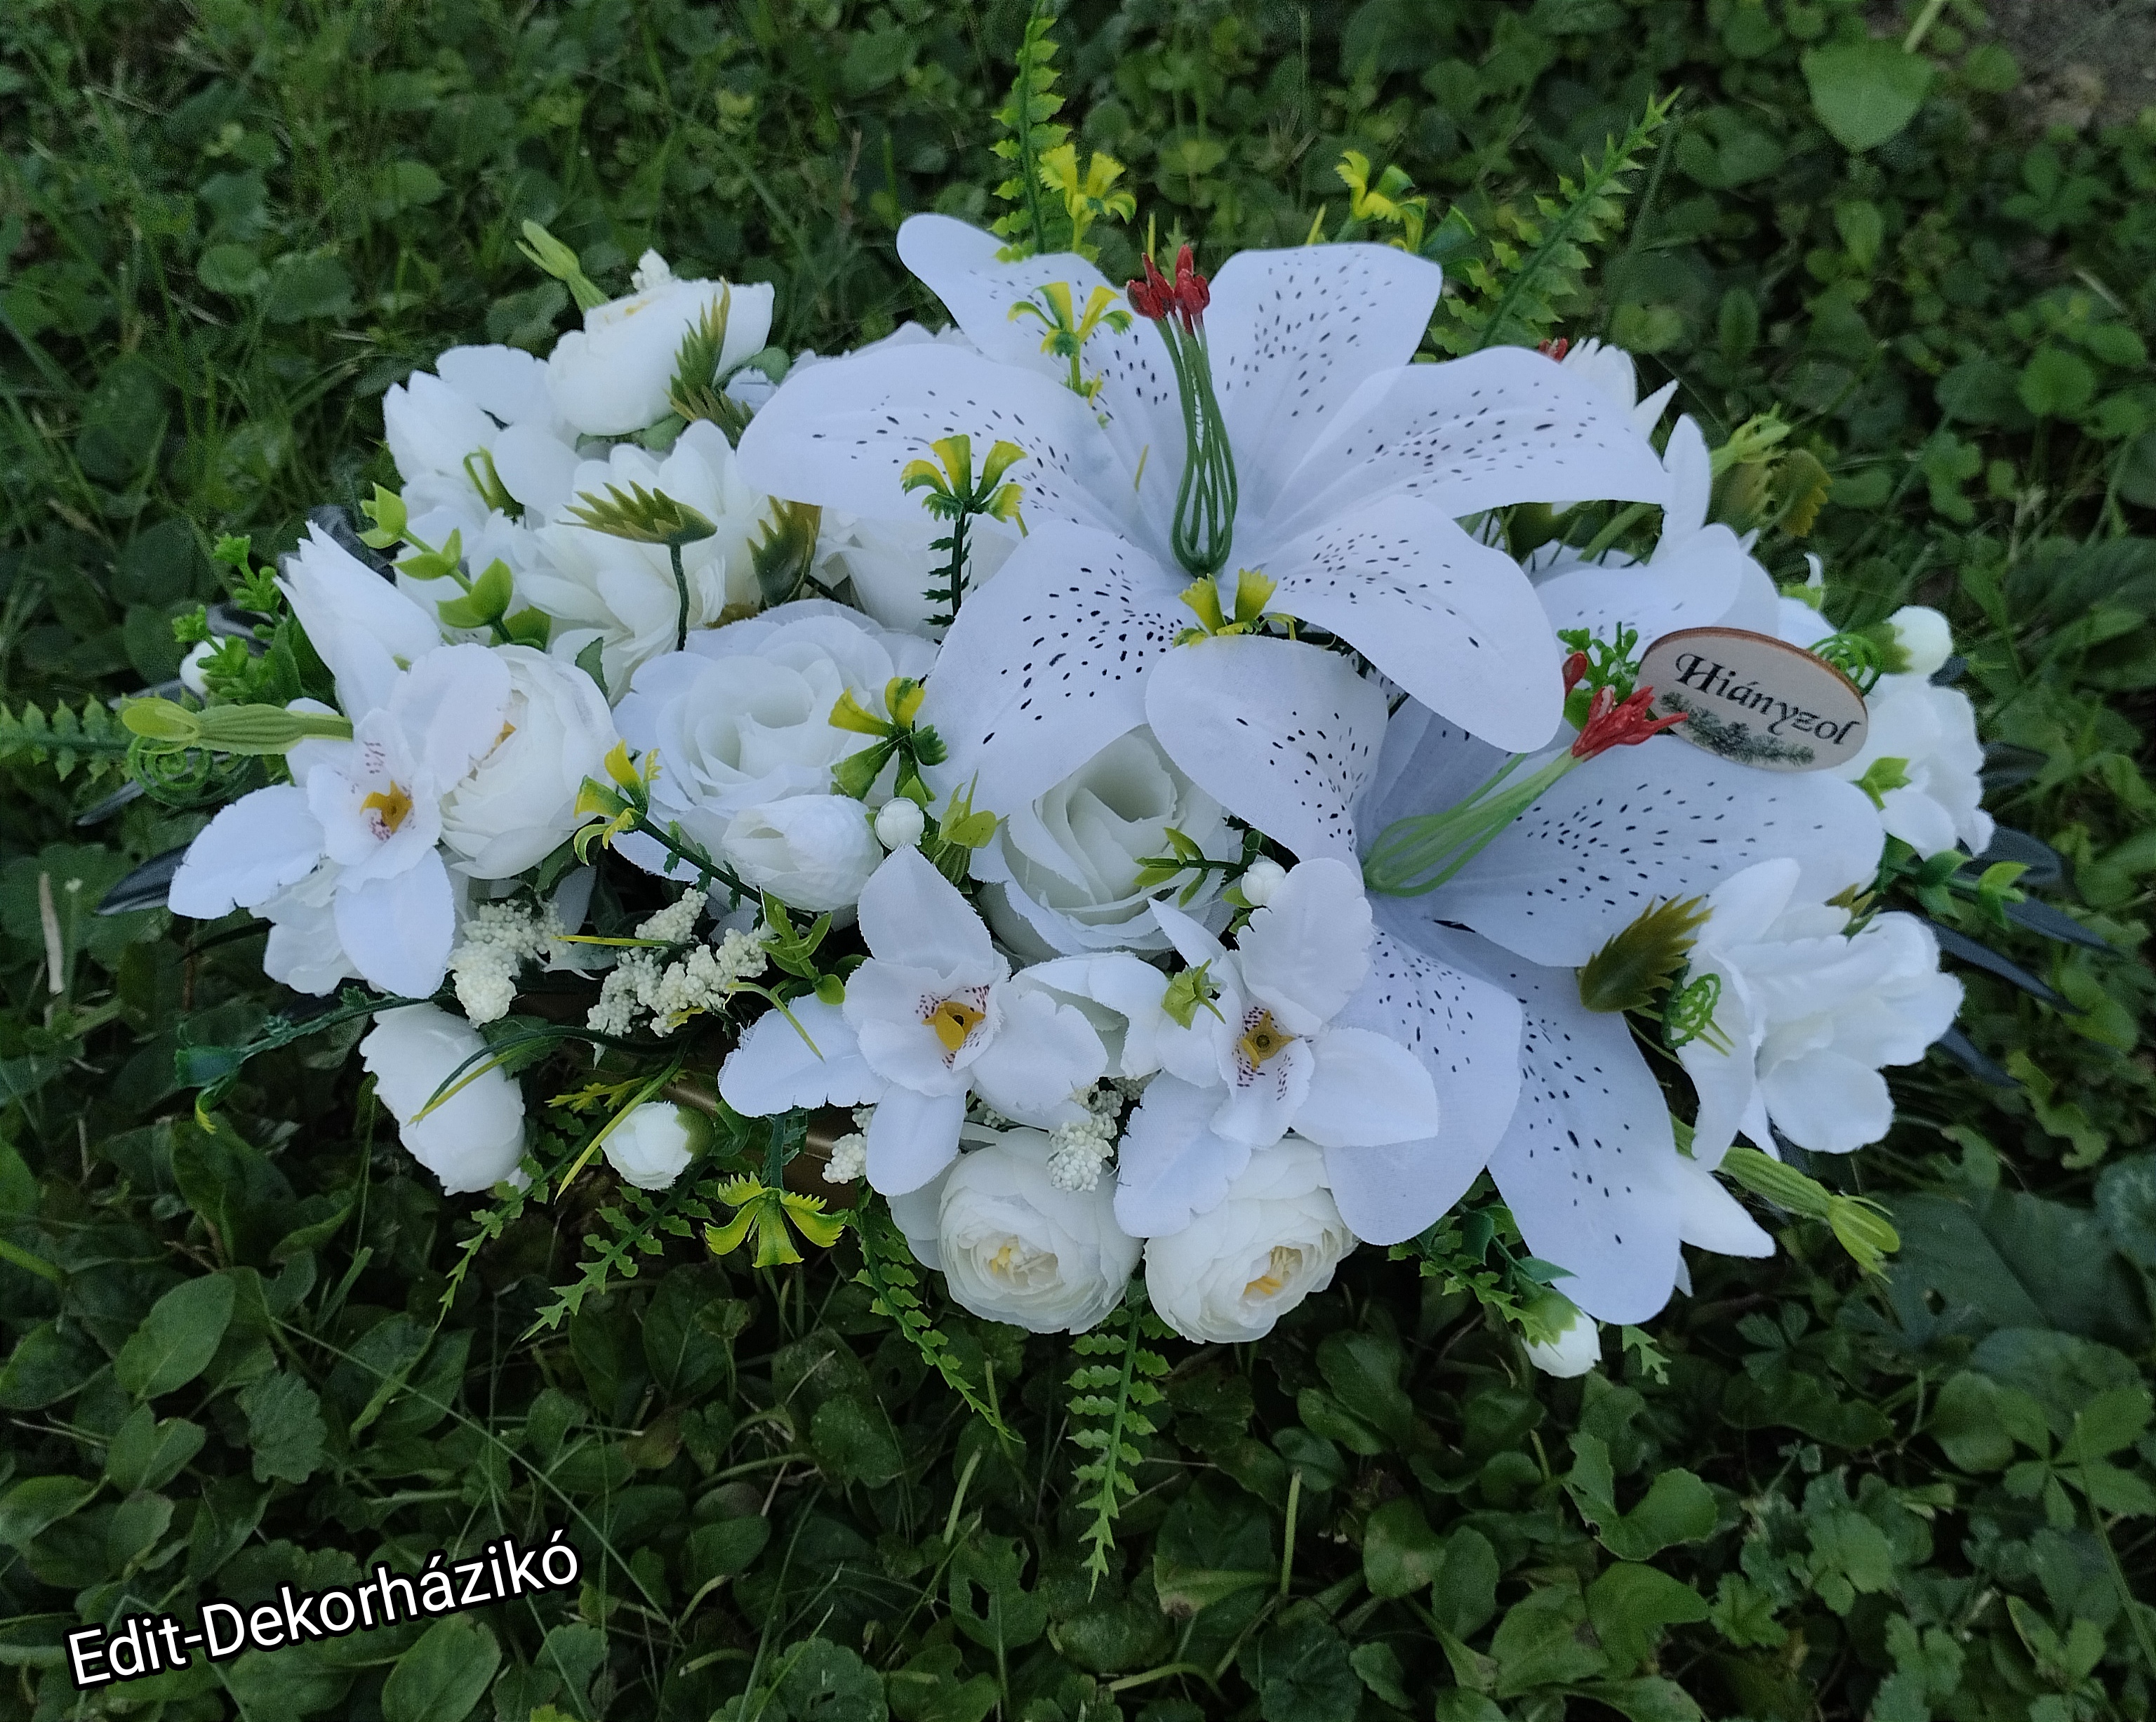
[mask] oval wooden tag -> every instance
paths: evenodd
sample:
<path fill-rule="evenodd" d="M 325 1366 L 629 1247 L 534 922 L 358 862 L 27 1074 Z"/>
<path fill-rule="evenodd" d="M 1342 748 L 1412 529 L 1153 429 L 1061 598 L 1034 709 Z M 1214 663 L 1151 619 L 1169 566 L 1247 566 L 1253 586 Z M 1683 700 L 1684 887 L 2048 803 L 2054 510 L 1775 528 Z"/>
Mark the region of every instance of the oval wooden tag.
<path fill-rule="evenodd" d="M 1801 772 L 1831 768 L 1855 756 L 1864 745 L 1869 721 L 1863 694 L 1840 670 L 1810 652 L 1770 635 L 1732 628 L 1707 627 L 1678 630 L 1654 641 L 1642 657 L 1637 686 L 1653 689 L 1653 709 L 1658 715 L 1681 712 L 1685 719 L 1668 732 L 1731 761 L 1777 771 Z"/>

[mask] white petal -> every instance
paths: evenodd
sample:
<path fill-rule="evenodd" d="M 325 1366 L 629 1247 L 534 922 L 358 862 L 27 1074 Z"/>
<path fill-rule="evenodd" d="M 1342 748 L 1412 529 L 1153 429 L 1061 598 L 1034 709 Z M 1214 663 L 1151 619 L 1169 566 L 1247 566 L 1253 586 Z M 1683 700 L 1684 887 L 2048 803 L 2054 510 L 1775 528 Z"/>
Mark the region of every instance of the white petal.
<path fill-rule="evenodd" d="M 527 510 L 548 516 L 571 501 L 579 457 L 572 446 L 535 424 L 511 424 L 495 438 L 492 453 L 497 475 L 511 496 Z"/>
<path fill-rule="evenodd" d="M 1315 1065 L 1311 1086 L 1294 1123 L 1298 1133 L 1325 1148 L 1378 1146 L 1435 1138 L 1440 1128 L 1439 1104 L 1429 1072 L 1404 1045 L 1383 1034 L 1360 1029 L 1335 1027 L 1316 1037 L 1312 1045 Z"/>
<path fill-rule="evenodd" d="M 1306 860 L 1322 856 L 1354 858 L 1353 804 L 1372 772 L 1384 732 L 1388 709 L 1383 692 L 1338 655 L 1288 640 L 1241 636 L 1207 640 L 1173 650 L 1148 678 L 1146 714 L 1160 743 L 1187 775 L 1233 813 Z"/>
<path fill-rule="evenodd" d="M 719 1077 L 720 1093 L 730 1107 L 747 1116 L 768 1116 L 793 1108 L 827 1105 L 851 1106 L 875 1102 L 885 1087 L 860 1057 L 857 1040 L 841 1009 L 810 995 L 789 1002 L 793 1021 L 774 1009 L 752 1023 L 722 1065 Z"/>
<path fill-rule="evenodd" d="M 221 810 L 191 845 L 173 878 L 167 896 L 172 912 L 200 919 L 215 919 L 239 907 L 252 909 L 309 874 L 323 857 L 323 832 L 307 805 L 306 792 L 294 784 L 279 784 L 256 790 Z"/>
<path fill-rule="evenodd" d="M 1091 1087 L 1106 1070 L 1106 1055 L 1101 1039 L 1080 1010 L 1059 1003 L 1046 993 L 1006 986 L 1000 989 L 1003 1022 L 998 1033 L 969 1068 L 973 1088 L 997 1111 L 1020 1122 L 1045 1128 L 1077 1117 L 1074 1093 Z"/>
<path fill-rule="evenodd" d="M 939 342 L 851 355 L 796 371 L 756 416 L 742 436 L 737 455 L 739 472 L 752 489 L 874 518 L 919 518 L 922 504 L 901 487 L 901 473 L 911 460 L 932 457 L 932 444 L 951 434 L 968 434 L 977 473 L 995 441 L 1006 439 L 1027 452 L 1007 475 L 1023 489 L 1023 511 L 1029 527 L 1059 520 L 1112 529 L 1127 508 L 1128 479 L 1089 406 L 1061 384 Z"/>
<path fill-rule="evenodd" d="M 1879 820 L 1862 792 L 1824 773 L 1770 773 L 1728 762 L 1672 737 L 1656 737 L 1640 745 L 1614 748 L 1571 771 L 1430 899 L 1431 912 L 1462 923 L 1537 963 L 1574 968 L 1656 901 L 1705 894 L 1723 879 L 1760 861 L 1786 856 L 1799 862 L 1802 891 L 1823 899 L 1874 873 L 1881 846 Z"/>
<path fill-rule="evenodd" d="M 1675 549 L 1659 552 L 1650 563 L 1621 566 L 1581 563 L 1540 582 L 1535 589 L 1552 630 L 1584 628 L 1600 640 L 1614 641 L 1622 625 L 1637 630 L 1640 650 L 1676 630 L 1721 625 L 1750 628 L 1771 620 L 1772 583 L 1726 527 L 1715 524 L 1692 536 Z"/>
<path fill-rule="evenodd" d="M 1217 393 L 1235 452 L 1240 491 L 1262 510 L 1286 491 L 1288 477 L 1310 446 L 1364 381 L 1410 363 L 1428 328 L 1443 280 L 1439 267 L 1391 246 L 1377 244 L 1339 244 L 1237 252 L 1214 275 L 1205 321 Z"/>
<path fill-rule="evenodd" d="M 1712 477 L 1711 458 L 1698 426 L 1689 415 L 1683 415 L 1672 428 L 1663 454 L 1663 464 L 1671 480 L 1671 495 L 1664 506 L 1664 518 L 1656 558 L 1688 540 L 1703 527 L 1711 499 Z M 1666 389 L 1656 398 L 1666 399 Z"/>
<path fill-rule="evenodd" d="M 1371 1029 L 1403 1042 L 1431 1078 L 1441 1122 L 1435 1139 L 1378 1149 L 1328 1149 L 1327 1159 L 1337 1200 L 1358 1237 L 1388 1245 L 1420 1233 L 1464 1194 L 1486 1164 L 1516 1108 L 1521 1079 L 1522 1010 L 1513 995 L 1449 962 L 1455 943 L 1471 948 L 1474 940 L 1448 929 L 1409 923 L 1390 904 L 1379 904 L 1379 918 L 1397 927 L 1398 933 L 1381 925 L 1371 946 L 1369 977 L 1333 1025 Z"/>
<path fill-rule="evenodd" d="M 500 739 L 512 688 L 509 667 L 489 649 L 472 643 L 437 648 L 416 662 L 392 694 L 391 712 L 404 734 L 409 757 L 421 765 L 438 794 L 456 784 Z"/>
<path fill-rule="evenodd" d="M 958 976 L 963 984 L 983 984 L 1002 973 L 987 929 L 964 897 L 913 847 L 890 854 L 862 889 L 859 906 L 860 928 L 873 954 L 882 962 Z"/>
<path fill-rule="evenodd" d="M 1772 1256 L 1775 1247 L 1772 1239 L 1712 1173 L 1697 1162 L 1679 1157 L 1676 1180 L 1680 1232 L 1682 1242 L 1719 1254 L 1757 1258 Z"/>
<path fill-rule="evenodd" d="M 1506 753 L 1440 718 L 1417 701 L 1408 700 L 1392 715 L 1369 788 L 1357 808 L 1358 828 L 1365 851 L 1394 820 L 1442 811 L 1466 799 L 1506 762 Z"/>
<path fill-rule="evenodd" d="M 435 368 L 441 378 L 457 392 L 507 425 L 524 421 L 547 421 L 552 418 L 552 403 L 546 385 L 546 364 L 534 355 L 521 349 L 501 345 L 472 345 L 449 348 L 440 354 Z"/>
<path fill-rule="evenodd" d="M 1266 1148 L 1282 1139 L 1308 1099 L 1316 1061 L 1311 1040 L 1296 1039 L 1289 1041 L 1255 1071 L 1245 1077 L 1235 1064 L 1232 1049 L 1216 1067 L 1224 1065 L 1231 1076 L 1224 1088 L 1214 1091 L 1219 1097 L 1210 1122 L 1213 1131 L 1222 1138 L 1256 1148 Z"/>
<path fill-rule="evenodd" d="M 866 1134 L 869 1180 L 872 1187 L 886 1196 L 904 1195 L 931 1181 L 956 1157 L 965 1103 L 963 1092 L 929 1097 L 896 1086 L 888 1088 L 872 1114 Z"/>
<path fill-rule="evenodd" d="M 1893 1113 L 1891 1093 L 1880 1071 L 1846 1053 L 1824 1049 L 1781 1061 L 1764 1074 L 1759 1086 L 1774 1127 L 1799 1146 L 1815 1152 L 1847 1153 L 1883 1138 L 1892 1123 Z"/>
<path fill-rule="evenodd" d="M 1416 699 L 1472 732 L 1514 752 L 1546 745 L 1561 715 L 1563 697 L 1558 646 L 1533 588 L 1510 557 L 1474 541 L 1429 502 L 1396 495 L 1308 533 L 1265 559 L 1265 573 L 1278 583 L 1274 607 L 1344 638 Z"/>
<path fill-rule="evenodd" d="M 1574 972 L 1520 963 L 1486 943 L 1476 948 L 1477 965 L 1521 999 L 1525 1020 L 1522 1095 L 1507 1133 L 1491 1157 L 1490 1170 L 1534 1254 L 1570 1271 L 1558 1288 L 1598 1320 L 1639 1323 L 1661 1309 L 1670 1295 L 1679 1264 L 1676 1150 L 1664 1097 L 1622 1015 L 1593 1012 L 1580 1005 Z"/>
<path fill-rule="evenodd" d="M 443 644 L 436 620 L 387 580 L 353 557 L 316 526 L 285 563 L 280 583 L 303 630 L 336 680 L 338 707 L 353 719 L 388 702 L 398 671 Z"/>
<path fill-rule="evenodd" d="M 1281 537 L 1347 517 L 1383 496 L 1402 491 L 1421 496 L 1453 518 L 1515 502 L 1570 497 L 1661 502 L 1669 495 L 1669 481 L 1652 447 L 1630 423 L 1629 416 L 1590 383 L 1530 349 L 1504 347 L 1440 364 L 1409 364 L 1366 383 L 1335 416 L 1286 487 L 1300 505 L 1272 526 Z"/>
<path fill-rule="evenodd" d="M 978 774 L 975 804 L 1000 811 L 1025 805 L 1068 776 L 1110 743 L 1145 722 L 1143 685 L 1148 669 L 1168 653 L 1174 634 L 1192 619 L 1175 605 L 1176 583 L 1147 554 L 1108 533 L 1051 523 L 1036 528 L 987 586 L 966 598 L 930 676 L 920 722 L 935 728 L 951 752 L 939 780 L 963 786 Z"/>
<path fill-rule="evenodd" d="M 1218 1103 L 1218 1091 L 1204 1091 L 1167 1075 L 1155 1078 L 1128 1121 L 1118 1149 L 1118 1180 L 1115 1203 L 1116 1221 L 1131 1236 L 1150 1237 L 1176 1233 L 1219 1206 L 1250 1159 L 1250 1147 L 1224 1140 L 1214 1133 L 1209 1123 Z"/>
<path fill-rule="evenodd" d="M 1335 858 L 1321 857 L 1291 869 L 1265 906 L 1255 911 L 1237 943 L 1237 967 L 1252 998 L 1271 1010 L 1286 1032 L 1310 1035 L 1339 1013 L 1368 976 L 1373 914 L 1355 868 Z"/>
<path fill-rule="evenodd" d="M 369 879 L 355 885 L 341 883 L 335 897 L 335 923 L 339 940 L 363 978 L 380 991 L 418 1000 L 429 997 L 442 985 L 456 924 L 453 887 L 438 850 L 428 850 L 413 866 L 391 876 Z"/>

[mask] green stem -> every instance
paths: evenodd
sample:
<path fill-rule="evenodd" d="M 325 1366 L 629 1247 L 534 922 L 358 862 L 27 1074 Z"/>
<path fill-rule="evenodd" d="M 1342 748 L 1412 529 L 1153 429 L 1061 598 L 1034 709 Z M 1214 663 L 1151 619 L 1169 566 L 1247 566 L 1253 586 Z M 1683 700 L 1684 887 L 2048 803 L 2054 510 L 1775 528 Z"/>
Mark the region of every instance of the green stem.
<path fill-rule="evenodd" d="M 676 640 L 675 650 L 685 650 L 689 624 L 690 597 L 681 547 L 670 542 L 668 547 L 671 568 L 677 589 L 679 604 Z"/>

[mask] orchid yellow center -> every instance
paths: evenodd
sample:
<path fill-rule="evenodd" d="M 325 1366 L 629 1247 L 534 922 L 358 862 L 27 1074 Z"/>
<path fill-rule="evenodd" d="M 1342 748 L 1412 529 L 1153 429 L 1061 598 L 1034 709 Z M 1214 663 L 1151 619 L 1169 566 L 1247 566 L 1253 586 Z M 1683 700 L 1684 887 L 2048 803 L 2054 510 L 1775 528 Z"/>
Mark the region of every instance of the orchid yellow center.
<path fill-rule="evenodd" d="M 413 802 L 402 786 L 392 782 L 388 791 L 374 791 L 367 795 L 361 803 L 362 810 L 375 815 L 382 836 L 393 835 L 413 810 Z"/>
<path fill-rule="evenodd" d="M 922 1018 L 924 1023 L 933 1029 L 947 1052 L 954 1055 L 962 1048 L 973 1029 L 985 1019 L 985 1013 L 957 999 L 947 999 L 934 1005 Z"/>
<path fill-rule="evenodd" d="M 1244 1297 L 1272 1297 L 1282 1291 L 1301 1264 L 1301 1251 L 1283 1245 L 1276 1245 L 1271 1249 L 1265 1272 L 1245 1283 Z"/>
<path fill-rule="evenodd" d="M 1279 1030 L 1269 1011 L 1261 1011 L 1250 1022 L 1238 1045 L 1252 1067 L 1260 1067 L 1296 1038 Z"/>

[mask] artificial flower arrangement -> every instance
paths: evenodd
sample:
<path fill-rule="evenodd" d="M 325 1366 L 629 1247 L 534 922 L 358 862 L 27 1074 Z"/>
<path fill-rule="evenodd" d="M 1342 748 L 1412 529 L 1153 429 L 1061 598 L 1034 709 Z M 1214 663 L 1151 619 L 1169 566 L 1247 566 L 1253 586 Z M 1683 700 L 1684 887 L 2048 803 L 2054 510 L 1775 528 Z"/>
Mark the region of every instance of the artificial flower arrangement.
<path fill-rule="evenodd" d="M 1152 249 L 1127 288 L 1101 275 L 1088 229 L 1134 215 L 1111 161 L 1080 162 L 1053 113 L 1035 32 L 1009 141 L 1014 212 L 992 234 L 933 214 L 900 229 L 899 254 L 951 315 L 834 357 L 772 348 L 772 288 L 675 277 L 650 253 L 616 299 L 536 227 L 527 254 L 572 289 L 583 319 L 544 359 L 502 346 L 454 348 L 383 402 L 399 491 L 377 491 L 362 530 L 331 515 L 273 571 L 227 539 L 234 602 L 187 621 L 186 689 L 124 707 L 136 783 L 176 804 L 222 804 L 192 844 L 121 887 L 118 903 L 266 922 L 266 975 L 326 1005 L 277 1014 L 249 1046 L 182 1051 L 211 1107 L 254 1051 L 367 1016 L 359 1056 L 412 1152 L 453 1193 L 484 1194 L 463 1264 L 528 1207 L 609 1166 L 622 1185 L 548 1320 L 681 1236 L 774 1266 L 852 1234 L 876 1303 L 991 1419 L 916 1291 L 921 1263 L 973 1314 L 1127 1354 L 1073 1378 L 1088 1391 L 1121 1378 L 1120 1429 L 1139 1424 L 1154 1336 L 1253 1341 L 1371 1245 L 1476 1293 L 1548 1370 L 1576 1374 L 1686 1284 L 1684 1248 L 1759 1257 L 1774 1247 L 1742 1196 L 1824 1220 L 1867 1267 L 1895 1245 L 1883 1215 L 1790 1164 L 1878 1141 L 1894 1118 L 1884 1069 L 1967 1046 L 1933 923 L 1896 902 L 2032 921 L 1978 801 L 1982 749 L 1936 612 L 1838 629 L 1820 568 L 1777 588 L 1757 535 L 1807 525 L 1825 474 L 1768 418 L 1716 447 L 1614 347 L 1553 338 L 1555 280 L 1607 224 L 1659 108 L 1449 300 L 1439 263 L 1460 231 L 1351 155 L 1345 233 L 1200 268 L 1188 244 Z M 1122 1433 L 1093 1441 L 1111 1517 Z"/>

